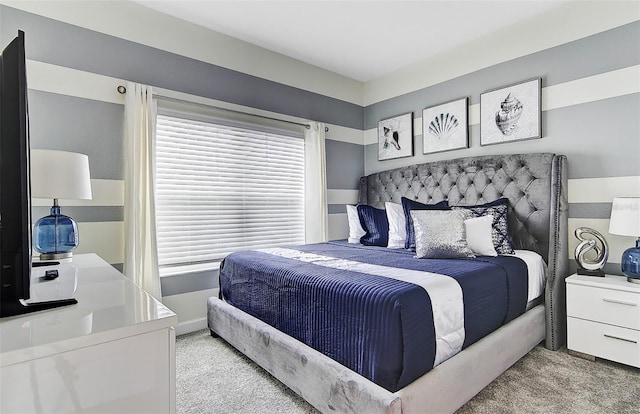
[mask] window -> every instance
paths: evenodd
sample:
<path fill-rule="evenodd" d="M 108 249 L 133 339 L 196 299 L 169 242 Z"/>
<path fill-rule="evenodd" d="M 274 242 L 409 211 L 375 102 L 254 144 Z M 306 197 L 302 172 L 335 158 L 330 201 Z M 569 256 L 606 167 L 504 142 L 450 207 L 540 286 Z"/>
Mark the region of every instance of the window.
<path fill-rule="evenodd" d="M 304 140 L 301 135 L 249 125 L 181 116 L 160 112 L 157 117 L 156 134 L 156 205 L 158 252 L 161 276 L 196 270 L 204 264 L 218 261 L 228 254 L 239 250 L 297 244 L 303 244 L 305 240 L 304 205 Z"/>

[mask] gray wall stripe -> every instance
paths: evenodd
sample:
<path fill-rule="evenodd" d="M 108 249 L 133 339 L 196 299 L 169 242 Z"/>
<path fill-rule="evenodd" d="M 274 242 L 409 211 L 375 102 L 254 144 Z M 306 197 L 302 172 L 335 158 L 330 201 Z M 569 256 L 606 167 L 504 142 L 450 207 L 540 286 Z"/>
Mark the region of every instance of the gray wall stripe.
<path fill-rule="evenodd" d="M 132 81 L 190 94 L 308 119 L 359 129 L 363 127 L 363 107 L 358 105 L 221 67 L 137 43 L 4 6 L 1 11 L 0 32 L 3 43 L 16 36 L 18 28 L 25 31 L 27 58 L 43 62 Z"/>
<path fill-rule="evenodd" d="M 166 276 L 161 278 L 161 283 L 162 295 L 163 297 L 186 293 L 216 288 L 219 288 L 219 271 L 217 270 L 198 272 L 173 276 Z"/>
<path fill-rule="evenodd" d="M 612 203 L 569 203 L 569 217 L 574 218 L 608 219 L 610 218 Z"/>
<path fill-rule="evenodd" d="M 77 222 L 120 222 L 124 221 L 124 206 L 62 206 L 61 210 L 62 214 L 70 217 Z M 50 211 L 49 207 L 32 206 L 32 219 L 34 222 L 40 218 L 49 215 Z"/>
<path fill-rule="evenodd" d="M 83 153 L 89 155 L 91 178 L 110 179 L 124 179 L 123 132 L 124 106 L 116 104 L 34 90 L 29 90 L 29 113 L 31 144 L 32 148 L 60 150 Z"/>
<path fill-rule="evenodd" d="M 344 204 L 328 204 L 328 214 L 346 214 L 346 205 Z"/>
<path fill-rule="evenodd" d="M 364 149 L 367 174 L 403 165 L 408 165 L 444 159 L 491 154 L 523 153 L 534 152 L 551 152 L 568 156 L 569 179 L 632 176 L 640 176 L 640 164 L 637 160 L 640 149 L 640 123 L 637 118 L 640 111 L 640 93 L 623 96 L 545 111 L 542 115 L 544 138 L 480 147 L 480 125 L 470 126 L 470 148 L 466 149 L 426 155 L 422 154 L 422 135 L 415 137 L 415 156 L 410 160 L 406 158 L 390 161 L 378 161 L 377 144 L 366 145 Z"/>
<path fill-rule="evenodd" d="M 626 25 L 555 47 L 502 63 L 425 88 L 386 100 L 366 107 L 364 126 L 365 130 L 376 128 L 378 120 L 413 111 L 415 117 L 421 116 L 423 109 L 432 106 L 466 96 L 470 96 L 470 104 L 479 103 L 481 93 L 532 78 L 543 77 L 542 87 L 558 84 L 640 64 L 640 46 L 638 42 L 640 35 L 640 22 L 634 22 Z"/>
<path fill-rule="evenodd" d="M 359 178 L 364 175 L 364 157 L 363 146 L 361 145 L 338 141 L 330 140 L 326 140 L 326 157 L 327 189 L 346 189 L 351 190 L 359 188 Z"/>

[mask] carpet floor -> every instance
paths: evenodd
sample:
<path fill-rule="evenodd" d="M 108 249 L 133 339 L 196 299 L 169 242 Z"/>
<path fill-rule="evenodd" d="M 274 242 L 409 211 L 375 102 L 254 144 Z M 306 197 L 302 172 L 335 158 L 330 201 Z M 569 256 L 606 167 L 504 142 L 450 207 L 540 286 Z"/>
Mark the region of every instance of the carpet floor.
<path fill-rule="evenodd" d="M 569 354 L 564 350 L 556 352 L 538 346 L 457 411 L 458 414 L 482 413 L 555 413 L 570 414 L 607 413 L 627 413 L 640 414 L 640 369 L 630 367 L 599 359 L 595 363 Z M 269 374 L 220 338 L 212 338 L 206 329 L 177 337 L 176 343 L 176 401 L 178 414 L 227 413 L 249 414 L 268 413 L 296 414 L 317 413 L 315 409 Z"/>

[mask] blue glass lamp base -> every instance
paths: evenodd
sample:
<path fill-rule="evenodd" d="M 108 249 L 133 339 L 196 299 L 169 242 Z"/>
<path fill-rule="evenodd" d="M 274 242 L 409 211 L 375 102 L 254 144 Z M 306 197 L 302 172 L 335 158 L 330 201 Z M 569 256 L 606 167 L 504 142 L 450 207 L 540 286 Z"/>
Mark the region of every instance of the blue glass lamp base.
<path fill-rule="evenodd" d="M 51 209 L 51 214 L 38 220 L 34 227 L 34 249 L 39 252 L 41 260 L 55 260 L 72 257 L 72 250 L 76 248 L 78 244 L 78 233 L 77 226 L 74 220 L 67 216 L 60 214 L 60 206 L 54 205 Z"/>
<path fill-rule="evenodd" d="M 624 274 L 627 275 L 627 281 L 640 284 L 640 237 L 636 242 L 636 246 L 628 249 L 623 253 L 621 263 L 621 269 Z"/>

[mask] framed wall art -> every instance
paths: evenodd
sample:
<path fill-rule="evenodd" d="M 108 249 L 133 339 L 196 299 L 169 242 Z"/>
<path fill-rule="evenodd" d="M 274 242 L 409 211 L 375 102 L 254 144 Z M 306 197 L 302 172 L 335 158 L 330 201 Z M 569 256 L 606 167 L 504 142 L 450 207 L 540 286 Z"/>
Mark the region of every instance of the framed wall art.
<path fill-rule="evenodd" d="M 489 145 L 536 138 L 541 138 L 541 77 L 483 93 L 480 97 L 480 125 L 481 145 Z"/>
<path fill-rule="evenodd" d="M 461 99 L 424 109 L 422 117 L 423 123 L 423 153 L 426 154 L 458 149 L 468 148 L 468 98 L 466 97 Z"/>
<path fill-rule="evenodd" d="M 383 120 L 378 122 L 379 154 L 378 159 L 379 161 L 404 157 L 413 156 L 413 113 L 411 112 L 406 114 Z"/>

